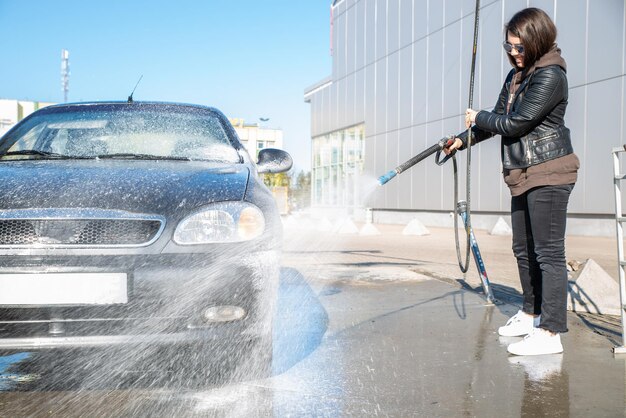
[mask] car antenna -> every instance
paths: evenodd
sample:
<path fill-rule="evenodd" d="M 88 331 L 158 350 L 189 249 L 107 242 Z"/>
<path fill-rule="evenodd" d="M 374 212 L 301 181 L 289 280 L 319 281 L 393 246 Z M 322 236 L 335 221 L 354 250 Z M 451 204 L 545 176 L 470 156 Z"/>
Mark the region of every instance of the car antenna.
<path fill-rule="evenodd" d="M 127 102 L 129 103 L 133 103 L 133 96 L 134 92 L 139 84 L 143 77 L 143 75 L 141 75 L 134 88 L 131 93 L 128 97 Z"/>

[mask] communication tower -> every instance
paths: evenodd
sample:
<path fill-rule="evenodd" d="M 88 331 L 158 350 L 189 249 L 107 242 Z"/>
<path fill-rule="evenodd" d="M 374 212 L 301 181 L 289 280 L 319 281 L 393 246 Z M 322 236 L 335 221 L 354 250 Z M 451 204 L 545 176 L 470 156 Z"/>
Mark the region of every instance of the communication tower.
<path fill-rule="evenodd" d="M 69 81 L 69 77 L 70 73 L 69 68 L 69 51 L 65 49 L 62 49 L 61 77 L 62 84 L 62 88 L 64 93 L 64 102 L 68 102 Z"/>

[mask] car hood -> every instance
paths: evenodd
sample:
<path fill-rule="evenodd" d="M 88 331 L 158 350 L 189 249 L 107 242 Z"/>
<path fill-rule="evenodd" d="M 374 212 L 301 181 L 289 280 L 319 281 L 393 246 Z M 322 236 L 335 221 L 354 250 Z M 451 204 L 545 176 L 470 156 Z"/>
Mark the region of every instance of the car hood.
<path fill-rule="evenodd" d="M 138 213 L 150 213 L 165 214 L 178 209 L 185 212 L 212 202 L 244 199 L 250 170 L 244 165 L 221 164 L 193 161 L 88 160 L 39 160 L 35 161 L 13 161 L 0 163 L 0 209 L 37 208 L 97 208 L 128 211 Z"/>

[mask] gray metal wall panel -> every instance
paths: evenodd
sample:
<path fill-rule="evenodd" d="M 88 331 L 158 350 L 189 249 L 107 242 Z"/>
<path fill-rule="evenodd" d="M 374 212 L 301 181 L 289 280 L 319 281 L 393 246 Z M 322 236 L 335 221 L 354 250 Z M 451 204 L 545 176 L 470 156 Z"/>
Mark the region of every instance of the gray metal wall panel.
<path fill-rule="evenodd" d="M 413 34 L 414 41 L 420 40 L 426 37 L 429 32 L 428 28 L 429 22 L 428 9 L 428 5 L 427 1 L 414 0 L 413 17 Z"/>
<path fill-rule="evenodd" d="M 555 16 L 555 0 L 529 0 L 528 5 L 528 7 L 534 7 L 539 8 L 543 10 L 554 20 Z"/>
<path fill-rule="evenodd" d="M 471 18 L 473 21 L 473 14 L 475 10 L 476 1 L 474 0 L 463 0 L 462 3 L 462 16 L 470 15 L 471 13 Z M 484 7 L 484 2 L 483 5 Z"/>
<path fill-rule="evenodd" d="M 620 141 L 615 143 L 616 146 L 622 145 L 626 142 L 625 137 L 626 139 L 626 78 L 622 77 L 621 80 L 622 89 L 621 90 L 622 95 L 621 102 L 621 107 L 622 111 L 620 116 L 621 118 L 621 124 Z M 622 199 L 622 208 L 626 208 L 626 183 L 621 181 Z M 622 174 L 626 173 L 626 155 L 622 154 L 620 158 L 622 162 L 620 171 Z"/>
<path fill-rule="evenodd" d="M 568 82 L 570 87 L 579 86 L 585 83 L 586 63 L 586 24 L 587 19 L 586 8 L 587 0 L 567 0 L 567 7 L 558 7 L 556 19 L 557 28 L 559 32 L 557 39 L 558 44 L 562 51 L 562 55 L 567 63 L 567 67 Z M 559 2 L 559 6 L 563 4 Z"/>
<path fill-rule="evenodd" d="M 406 47 L 412 43 L 413 39 L 413 0 L 399 0 L 400 2 L 399 10 L 400 16 L 399 15 L 400 37 L 400 48 Z"/>
<path fill-rule="evenodd" d="M 467 107 L 469 98 L 469 89 L 470 73 L 472 53 L 471 45 L 473 37 L 474 28 L 473 24 L 474 20 L 473 13 L 465 17 L 461 22 L 462 50 L 460 54 L 460 78 L 461 88 L 459 94 L 461 102 L 461 111 L 464 112 Z M 478 54 L 476 64 L 475 87 L 478 87 L 478 82 L 480 74 L 480 56 Z M 474 96 L 474 103 L 477 103 L 477 94 L 475 91 Z M 479 53 L 480 55 L 482 53 L 482 46 Z"/>
<path fill-rule="evenodd" d="M 340 87 L 339 82 L 334 82 L 331 88 L 331 114 L 330 129 L 333 131 L 339 129 L 341 126 L 339 120 L 340 112 L 342 112 L 339 108 L 341 105 L 339 100 L 343 100 L 343 96 L 340 91 Z"/>
<path fill-rule="evenodd" d="M 441 170 L 442 180 L 442 209 L 452 211 L 454 208 L 454 184 L 453 165 L 452 160 L 448 160 L 448 162 L 442 166 Z M 449 134 L 453 134 L 459 132 L 459 117 L 454 117 L 452 118 L 447 118 L 442 121 L 442 128 L 444 136 Z M 425 163 L 432 168 L 436 167 L 434 156 Z M 465 159 L 465 153 L 462 152 L 457 155 L 457 164 L 459 159 Z M 464 173 L 459 171 L 459 182 L 463 182 L 465 177 Z M 432 145 L 440 138 L 429 138 L 428 142 Z M 443 152 L 440 157 L 444 157 Z"/>
<path fill-rule="evenodd" d="M 431 35 L 435 32 L 443 27 L 444 21 L 444 2 L 439 0 L 428 0 L 428 30 Z"/>
<path fill-rule="evenodd" d="M 472 155 L 472 176 L 480 180 L 474 189 L 473 194 L 477 197 L 476 201 L 482 210 L 496 211 L 500 210 L 500 197 L 498 193 L 503 182 L 500 161 L 500 136 L 485 141 L 474 147 Z"/>
<path fill-rule="evenodd" d="M 502 83 L 499 80 L 503 79 L 501 60 L 509 61 L 502 53 L 503 49 L 501 45 L 502 24 L 501 23 L 501 9 L 499 4 L 496 3 L 481 9 L 481 24 L 479 36 L 482 41 L 479 57 L 480 65 L 479 79 L 477 78 L 477 88 L 474 99 L 474 109 L 491 109 L 496 102 L 502 87 Z M 508 73 L 511 67 L 507 64 L 505 71 Z"/>
<path fill-rule="evenodd" d="M 319 93 L 314 93 L 310 99 L 311 117 L 310 121 L 311 133 L 312 138 L 316 137 L 320 131 L 318 124 L 319 117 L 318 116 L 319 109 L 321 108 L 321 100 L 319 100 Z"/>
<path fill-rule="evenodd" d="M 398 50 L 400 46 L 400 7 L 399 0 L 389 0 L 387 4 L 387 54 L 391 54 Z"/>
<path fill-rule="evenodd" d="M 587 83 L 605 79 L 623 74 L 621 50 L 623 50 L 624 42 L 624 0 L 605 0 L 590 3 L 588 16 L 590 29 L 588 33 L 588 62 Z"/>
<path fill-rule="evenodd" d="M 384 60 L 377 61 L 375 65 L 376 69 L 376 92 L 375 111 L 376 113 L 374 131 L 377 135 L 386 132 L 387 108 L 387 59 L 382 59 Z"/>
<path fill-rule="evenodd" d="M 356 124 L 362 122 L 366 120 L 365 113 L 366 100 L 365 91 L 365 69 L 361 69 L 356 72 L 354 76 L 355 82 L 355 117 L 354 123 Z"/>
<path fill-rule="evenodd" d="M 427 116 L 429 121 L 442 119 L 442 108 L 443 100 L 442 96 L 443 86 L 443 80 L 442 67 L 444 46 L 443 41 L 443 31 L 439 31 L 428 37 L 428 72 L 427 76 L 428 80 L 428 92 L 427 96 L 428 104 L 428 112 Z"/>
<path fill-rule="evenodd" d="M 375 39 L 376 51 L 376 59 L 379 60 L 387 55 L 387 0 L 377 0 L 376 3 L 376 35 Z M 390 0 L 395 1 L 397 0 Z"/>
<path fill-rule="evenodd" d="M 411 177 L 411 208 L 423 208 L 427 200 L 426 189 L 428 178 L 428 172 L 426 164 L 418 164 L 405 173 Z M 417 154 L 422 151 L 427 147 L 426 135 L 426 125 L 420 125 L 414 127 L 412 130 L 412 139 L 410 153 L 408 153 L 409 157 Z"/>
<path fill-rule="evenodd" d="M 443 33 L 445 49 L 443 68 L 443 117 L 459 116 L 465 109 L 461 109 L 459 97 L 462 90 L 460 74 L 461 69 L 460 65 L 461 55 L 461 26 L 460 21 L 446 27 Z"/>
<path fill-rule="evenodd" d="M 397 130 L 389 132 L 386 136 L 386 145 L 385 160 L 382 164 L 379 173 L 384 173 L 396 167 L 400 164 L 399 157 L 399 151 L 400 147 L 399 142 L 399 133 Z M 399 196 L 403 191 L 401 187 L 404 183 L 401 178 L 402 176 L 399 177 L 385 185 L 386 199 L 387 207 L 398 207 L 400 201 Z"/>
<path fill-rule="evenodd" d="M 588 95 L 586 135 L 587 139 L 587 146 L 585 152 L 585 173 L 587 184 L 585 194 L 586 210 L 595 213 L 610 212 L 611 207 L 607 207 L 606 201 L 613 197 L 611 153 L 613 147 L 620 144 L 621 116 L 620 106 L 621 98 L 616 92 L 621 91 L 621 80 L 613 79 L 608 81 L 587 85 L 587 91 Z"/>
<path fill-rule="evenodd" d="M 356 68 L 356 61 L 355 57 L 357 48 L 356 47 L 357 42 L 356 37 L 356 7 L 351 8 L 347 9 L 346 14 L 346 75 L 352 74 Z"/>
<path fill-rule="evenodd" d="M 338 72 L 338 67 L 339 63 L 338 54 L 343 53 L 343 51 L 340 51 L 340 46 L 338 42 L 337 30 L 337 24 L 335 18 L 334 19 L 331 34 L 330 45 L 331 43 L 332 65 L 332 73 L 333 79 L 336 79 Z"/>
<path fill-rule="evenodd" d="M 311 135 L 313 138 L 317 136 L 322 132 L 321 119 L 321 113 L 323 105 L 323 98 L 321 92 L 317 92 L 312 95 L 310 99 L 311 107 L 314 114 L 312 115 L 311 126 L 312 131 Z"/>
<path fill-rule="evenodd" d="M 586 86 L 574 88 L 569 90 L 568 105 L 565 118 L 565 124 L 570 129 L 571 133 L 572 144 L 575 152 L 579 157 L 581 161 L 581 168 L 578 174 L 578 179 L 569 201 L 569 210 L 584 211 L 585 205 L 585 190 L 587 187 L 587 179 L 589 172 L 585 166 L 587 162 L 585 155 L 586 142 L 585 131 L 586 118 L 579 115 L 585 115 L 586 95 Z"/>
<path fill-rule="evenodd" d="M 321 119 L 321 126 L 320 128 L 322 132 L 329 132 L 331 129 L 330 121 L 332 110 L 332 104 L 330 100 L 331 94 L 333 90 L 332 85 L 327 88 L 322 90 L 321 94 L 322 96 L 323 109 L 320 115 Z"/>
<path fill-rule="evenodd" d="M 411 205 L 411 191 L 412 183 L 411 176 L 407 174 L 408 175 L 399 176 L 398 180 L 398 207 L 401 209 L 414 209 Z M 409 152 L 412 147 L 412 128 L 398 130 L 398 157 L 397 159 L 398 163 L 396 166 L 402 163 L 408 159 L 407 156 L 415 155 Z M 390 170 L 395 167 L 389 167 Z"/>
<path fill-rule="evenodd" d="M 334 57 L 333 61 L 335 65 L 334 79 L 338 79 L 344 77 L 346 73 L 346 14 L 344 13 L 337 17 L 335 21 L 333 36 L 336 40 L 336 50 L 334 50 Z"/>
<path fill-rule="evenodd" d="M 428 88 L 426 50 L 427 52 L 427 40 L 424 38 L 413 44 L 413 100 L 412 104 L 413 124 L 424 124 L 427 120 L 427 116 L 428 102 L 427 98 Z"/>
<path fill-rule="evenodd" d="M 365 29 L 365 58 L 366 66 L 374 62 L 376 58 L 376 0 L 364 0 L 366 5 L 365 10 L 365 18 L 366 22 Z"/>
<path fill-rule="evenodd" d="M 339 2 L 335 7 L 335 13 L 340 14 L 346 11 L 346 1 L 341 1 L 343 2 Z"/>
<path fill-rule="evenodd" d="M 355 59 L 355 69 L 362 69 L 365 65 L 365 57 L 366 53 L 365 49 L 366 37 L 366 22 L 365 15 L 366 1 L 358 1 L 355 6 L 356 14 L 356 20 L 355 24 L 356 28 Z"/>
<path fill-rule="evenodd" d="M 444 2 L 442 2 L 444 6 L 444 24 L 448 25 L 462 18 L 464 11 L 462 7 L 463 0 L 447 0 Z"/>
<path fill-rule="evenodd" d="M 441 173 L 436 164 L 433 168 L 432 160 L 431 162 L 423 162 L 419 164 L 427 166 L 427 181 L 425 194 L 427 199 L 423 206 L 419 209 L 440 210 L 441 208 L 442 196 L 442 182 Z M 439 138 L 443 136 L 443 126 L 442 121 L 435 121 L 427 124 L 426 135 L 426 146 L 432 145 L 432 138 Z"/>
<path fill-rule="evenodd" d="M 389 55 L 387 69 L 387 98 L 386 121 L 386 131 L 392 131 L 397 130 L 399 126 L 399 84 L 399 73 L 400 69 L 399 64 L 399 52 L 396 52 Z"/>
<path fill-rule="evenodd" d="M 376 83 L 376 76 L 375 65 L 371 64 L 365 68 L 365 130 L 366 136 L 373 136 L 377 133 L 376 126 L 376 91 L 375 87 Z"/>
<path fill-rule="evenodd" d="M 346 103 L 345 126 L 351 126 L 357 124 L 356 111 L 356 78 L 352 75 L 346 79 Z"/>
<path fill-rule="evenodd" d="M 527 0 L 505 0 L 502 2 L 503 12 L 503 21 L 501 27 L 503 28 L 506 23 L 510 20 L 515 13 L 529 6 Z"/>
<path fill-rule="evenodd" d="M 333 131 L 347 126 L 348 122 L 346 116 L 347 108 L 346 110 L 347 100 L 346 101 L 347 93 L 347 86 L 346 79 L 339 79 L 336 83 L 337 89 L 336 104 L 337 102 L 336 113 L 337 117 L 334 126 Z"/>
<path fill-rule="evenodd" d="M 310 106 L 310 123 L 311 137 L 314 137 L 315 135 L 316 130 L 315 126 L 317 117 L 316 115 L 318 102 L 314 96 L 315 95 L 313 95 L 308 98 Z"/>
<path fill-rule="evenodd" d="M 408 46 L 400 50 L 399 73 L 399 127 L 402 128 L 410 127 L 412 123 L 412 114 L 411 110 L 412 96 L 412 47 Z"/>

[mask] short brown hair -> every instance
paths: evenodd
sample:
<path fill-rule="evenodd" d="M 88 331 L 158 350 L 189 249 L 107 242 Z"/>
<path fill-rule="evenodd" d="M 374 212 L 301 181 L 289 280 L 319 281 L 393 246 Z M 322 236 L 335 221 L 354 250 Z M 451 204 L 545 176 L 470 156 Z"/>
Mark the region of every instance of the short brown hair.
<path fill-rule="evenodd" d="M 524 66 L 529 67 L 535 63 L 538 59 L 550 50 L 556 41 L 557 29 L 553 21 L 543 10 L 536 8 L 526 8 L 516 13 L 505 26 L 505 41 L 507 38 L 507 32 L 511 32 L 514 36 L 519 37 L 524 47 Z M 512 65 L 515 66 L 515 59 L 509 54 L 507 54 Z"/>

